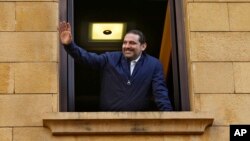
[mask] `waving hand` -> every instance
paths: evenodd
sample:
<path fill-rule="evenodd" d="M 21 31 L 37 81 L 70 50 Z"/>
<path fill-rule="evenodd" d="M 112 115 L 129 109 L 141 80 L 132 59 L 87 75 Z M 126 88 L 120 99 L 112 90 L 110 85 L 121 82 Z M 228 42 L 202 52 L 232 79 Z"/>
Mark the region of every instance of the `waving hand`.
<path fill-rule="evenodd" d="M 58 30 L 59 32 L 60 40 L 62 44 L 67 45 L 71 43 L 72 41 L 72 37 L 71 28 L 70 24 L 65 22 L 65 21 L 61 22 L 60 22 Z"/>

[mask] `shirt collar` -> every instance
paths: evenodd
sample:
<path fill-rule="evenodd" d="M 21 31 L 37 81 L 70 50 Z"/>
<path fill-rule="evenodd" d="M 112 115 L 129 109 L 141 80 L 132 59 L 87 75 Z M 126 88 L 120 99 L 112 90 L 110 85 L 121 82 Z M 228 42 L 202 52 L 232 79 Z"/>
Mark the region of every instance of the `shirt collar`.
<path fill-rule="evenodd" d="M 141 58 L 141 53 L 137 58 L 131 61 L 132 62 L 133 62 L 137 63 L 140 58 Z"/>

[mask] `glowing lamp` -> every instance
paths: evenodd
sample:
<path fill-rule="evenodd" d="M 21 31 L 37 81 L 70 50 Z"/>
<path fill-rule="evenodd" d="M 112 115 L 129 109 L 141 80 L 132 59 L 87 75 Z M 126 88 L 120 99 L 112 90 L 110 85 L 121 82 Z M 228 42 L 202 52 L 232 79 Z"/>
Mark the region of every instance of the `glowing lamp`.
<path fill-rule="evenodd" d="M 90 36 L 89 34 L 90 41 L 121 41 L 123 39 L 124 31 L 125 33 L 126 24 L 124 23 L 112 23 L 101 22 L 97 23 L 90 23 Z"/>

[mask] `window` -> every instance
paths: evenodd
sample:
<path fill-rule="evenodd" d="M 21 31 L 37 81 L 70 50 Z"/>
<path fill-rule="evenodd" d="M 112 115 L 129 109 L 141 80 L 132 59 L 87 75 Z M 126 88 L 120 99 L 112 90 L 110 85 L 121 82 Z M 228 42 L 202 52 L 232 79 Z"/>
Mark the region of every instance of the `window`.
<path fill-rule="evenodd" d="M 185 49 L 185 44 L 182 1 L 166 0 L 142 0 L 134 1 L 132 0 L 116 1 L 109 0 L 105 1 L 88 1 L 88 2 L 80 0 L 62 0 L 60 3 L 60 20 L 66 20 L 71 23 L 75 42 L 79 45 L 92 52 L 101 53 L 105 51 L 121 50 L 121 42 L 89 42 L 88 39 L 89 23 L 98 22 L 119 22 L 126 23 L 126 30 L 136 28 L 141 30 L 146 34 L 148 46 L 146 52 L 151 55 L 161 59 L 163 63 L 166 73 L 166 79 L 172 103 L 176 111 L 189 110 L 189 103 L 186 56 Z M 60 111 L 97 111 L 98 104 L 100 76 L 98 71 L 94 72 L 87 67 L 74 62 L 74 60 L 60 47 L 60 53 L 61 57 L 60 64 Z M 166 52 L 170 50 L 170 54 Z"/>

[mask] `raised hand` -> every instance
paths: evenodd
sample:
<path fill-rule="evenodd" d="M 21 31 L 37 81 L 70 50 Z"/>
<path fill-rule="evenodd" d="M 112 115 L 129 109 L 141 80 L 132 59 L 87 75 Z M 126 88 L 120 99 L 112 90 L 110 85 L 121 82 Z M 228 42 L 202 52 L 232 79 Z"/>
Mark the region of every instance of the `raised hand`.
<path fill-rule="evenodd" d="M 71 43 L 72 41 L 72 37 L 71 28 L 70 24 L 65 22 L 65 21 L 62 22 L 61 23 L 60 21 L 58 30 L 59 32 L 60 40 L 62 44 L 67 45 Z"/>

